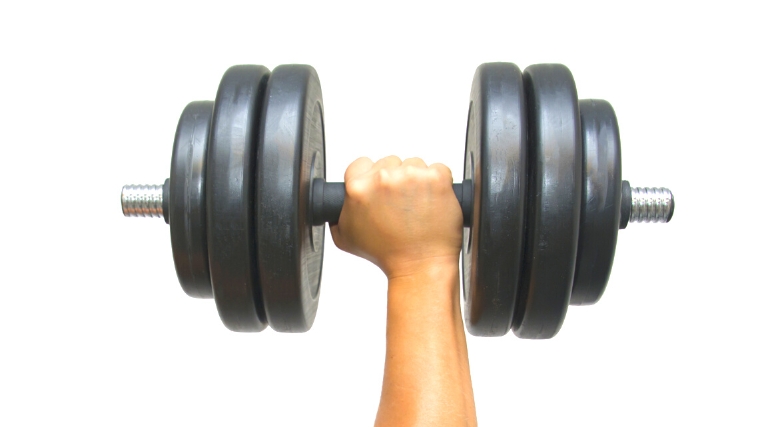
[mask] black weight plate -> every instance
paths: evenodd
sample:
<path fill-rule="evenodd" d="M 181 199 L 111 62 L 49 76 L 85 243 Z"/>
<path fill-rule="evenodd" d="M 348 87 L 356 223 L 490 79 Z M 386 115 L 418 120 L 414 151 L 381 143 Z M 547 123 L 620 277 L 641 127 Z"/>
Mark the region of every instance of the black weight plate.
<path fill-rule="evenodd" d="M 214 102 L 208 101 L 188 103 L 181 116 L 176 131 L 171 163 L 169 201 L 170 232 L 174 262 L 178 278 L 183 289 L 189 296 L 200 298 L 212 298 L 212 292 L 208 264 L 206 233 L 205 178 L 205 169 L 207 145 Z"/>
<path fill-rule="evenodd" d="M 269 70 L 261 66 L 244 65 L 231 67 L 224 75 L 219 86 L 214 107 L 211 135 L 209 143 L 206 180 L 208 250 L 210 271 L 213 293 L 219 314 L 225 326 L 231 330 L 255 332 L 263 330 L 267 324 L 260 293 L 255 247 L 254 212 L 253 206 L 254 196 L 255 156 L 259 131 L 261 108 Z"/>
<path fill-rule="evenodd" d="M 463 292 L 465 300 L 465 320 L 469 333 L 479 336 L 500 336 L 506 334 L 511 327 L 520 276 L 520 267 L 522 262 L 525 194 L 527 179 L 526 161 L 527 157 L 527 130 L 523 80 L 521 71 L 516 65 L 508 63 L 486 63 L 477 68 L 471 90 L 465 156 L 464 179 L 472 179 L 475 184 L 471 227 L 464 228 L 462 255 Z"/>
<path fill-rule="evenodd" d="M 574 282 L 570 302 L 575 305 L 584 305 L 593 304 L 600 299 L 608 281 L 613 262 L 621 212 L 621 151 L 618 126 L 614 110 L 608 102 L 601 100 L 580 100 L 579 105 L 583 143 L 583 187 L 578 249 Z"/>
<path fill-rule="evenodd" d="M 280 332 L 304 332 L 310 329 L 315 317 L 318 303 L 323 255 L 325 225 L 311 226 L 310 215 L 310 192 L 312 179 L 325 177 L 325 154 L 322 94 L 317 72 L 311 67 L 304 65 L 283 65 L 274 69 L 268 84 L 265 98 L 258 158 L 256 200 L 257 242 L 262 290 L 268 321 L 273 329 Z"/>
<path fill-rule="evenodd" d="M 546 339 L 555 336 L 562 325 L 568 306 L 574 274 L 578 241 L 582 184 L 582 145 L 577 94 L 572 74 L 565 66 L 557 64 L 540 64 L 528 67 L 524 72 L 529 128 L 529 157 L 530 181 L 528 189 L 525 259 L 513 331 L 520 338 Z"/>

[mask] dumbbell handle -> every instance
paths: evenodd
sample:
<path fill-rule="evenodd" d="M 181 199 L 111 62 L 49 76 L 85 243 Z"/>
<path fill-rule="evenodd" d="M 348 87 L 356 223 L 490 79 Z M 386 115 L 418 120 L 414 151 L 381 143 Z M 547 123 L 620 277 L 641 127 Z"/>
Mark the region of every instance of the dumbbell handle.
<path fill-rule="evenodd" d="M 317 226 L 325 223 L 334 224 L 338 222 L 345 198 L 345 184 L 342 182 L 325 182 L 322 178 L 317 178 L 312 181 L 311 198 L 311 224 Z M 471 216 L 473 204 L 473 185 L 471 180 L 465 180 L 460 184 L 453 184 L 453 190 L 458 201 L 462 209 L 464 225 L 467 228 L 471 223 Z"/>

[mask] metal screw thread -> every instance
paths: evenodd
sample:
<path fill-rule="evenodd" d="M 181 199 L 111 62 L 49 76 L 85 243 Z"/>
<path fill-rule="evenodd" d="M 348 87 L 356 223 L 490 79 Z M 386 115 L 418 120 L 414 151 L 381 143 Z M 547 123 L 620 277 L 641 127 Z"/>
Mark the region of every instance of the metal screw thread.
<path fill-rule="evenodd" d="M 122 188 L 121 199 L 122 210 L 125 217 L 143 217 L 164 218 L 163 199 L 163 185 L 126 185 Z"/>
<path fill-rule="evenodd" d="M 660 223 L 665 223 L 669 222 L 673 214 L 674 206 L 674 199 L 670 190 L 666 188 L 631 187 L 631 207 L 630 222 L 637 223 L 645 222 Z"/>

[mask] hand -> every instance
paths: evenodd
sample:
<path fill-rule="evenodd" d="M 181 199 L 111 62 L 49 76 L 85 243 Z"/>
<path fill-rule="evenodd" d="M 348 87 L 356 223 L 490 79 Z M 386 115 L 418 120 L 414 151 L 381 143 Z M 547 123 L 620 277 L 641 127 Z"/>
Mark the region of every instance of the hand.
<path fill-rule="evenodd" d="M 390 279 L 424 273 L 441 265 L 457 265 L 461 246 L 462 232 L 462 215 L 460 206 L 452 189 L 453 178 L 450 169 L 440 164 L 426 165 L 420 158 L 411 158 L 402 162 L 397 156 L 389 156 L 374 163 L 368 158 L 357 159 L 345 171 L 346 196 L 338 224 L 331 227 L 332 238 L 338 248 L 366 259 L 377 265 Z"/>

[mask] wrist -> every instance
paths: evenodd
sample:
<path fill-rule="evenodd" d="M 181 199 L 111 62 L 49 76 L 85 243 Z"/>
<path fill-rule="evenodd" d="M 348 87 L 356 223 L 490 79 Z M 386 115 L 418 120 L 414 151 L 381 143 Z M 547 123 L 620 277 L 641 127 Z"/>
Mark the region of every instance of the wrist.
<path fill-rule="evenodd" d="M 415 336 L 419 340 L 430 339 L 431 335 L 435 330 L 434 336 L 453 336 L 459 331 L 463 330 L 460 303 L 459 288 L 459 274 L 458 261 L 430 264 L 427 268 L 418 270 L 413 274 L 389 278 L 388 285 L 388 332 L 403 330 Z"/>
<path fill-rule="evenodd" d="M 437 257 L 406 264 L 402 268 L 395 270 L 395 274 L 388 274 L 388 288 L 389 296 L 397 294 L 401 295 L 405 298 L 428 297 L 434 294 L 437 298 L 446 297 L 458 297 L 459 273 L 459 261 L 458 257 Z"/>
<path fill-rule="evenodd" d="M 448 273 L 458 273 L 459 263 L 459 253 L 455 255 L 441 255 L 412 260 L 408 259 L 389 262 L 382 268 L 389 282 L 400 282 L 427 279 L 436 276 L 446 275 Z"/>

